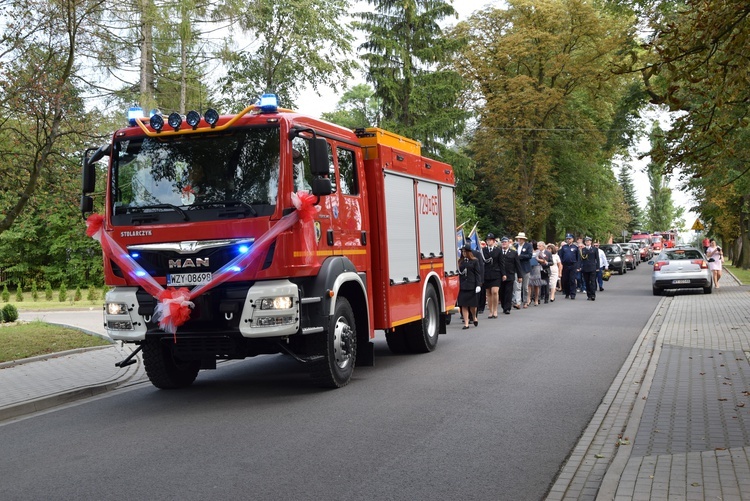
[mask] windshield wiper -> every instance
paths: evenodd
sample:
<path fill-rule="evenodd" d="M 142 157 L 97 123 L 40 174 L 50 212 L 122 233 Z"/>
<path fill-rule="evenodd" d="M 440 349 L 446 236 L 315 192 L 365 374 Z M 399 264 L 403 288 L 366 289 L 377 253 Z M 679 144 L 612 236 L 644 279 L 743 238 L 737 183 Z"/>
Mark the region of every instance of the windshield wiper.
<path fill-rule="evenodd" d="M 149 209 L 170 209 L 175 211 L 179 213 L 186 222 L 189 218 L 185 211 L 178 206 L 171 204 L 157 204 L 145 206 L 131 207 L 128 208 L 129 211 L 140 212 L 144 212 Z"/>
<path fill-rule="evenodd" d="M 253 206 L 243 201 L 235 200 L 229 200 L 227 201 L 203 202 L 192 204 L 189 208 L 202 208 L 216 206 L 227 209 L 231 209 L 235 207 L 240 207 L 243 209 L 237 210 L 225 210 L 223 215 L 229 215 L 240 214 L 244 215 L 248 212 L 254 217 L 258 217 L 258 213 Z"/>

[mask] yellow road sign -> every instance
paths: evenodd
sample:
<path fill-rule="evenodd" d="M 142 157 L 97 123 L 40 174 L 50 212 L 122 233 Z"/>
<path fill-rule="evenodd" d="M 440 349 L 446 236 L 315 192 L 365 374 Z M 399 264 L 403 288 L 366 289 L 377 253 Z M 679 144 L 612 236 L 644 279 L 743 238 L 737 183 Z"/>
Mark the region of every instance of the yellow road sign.
<path fill-rule="evenodd" d="M 696 231 L 700 231 L 704 230 L 704 225 L 701 223 L 699 219 L 696 219 L 696 220 L 691 229 L 692 230 Z"/>

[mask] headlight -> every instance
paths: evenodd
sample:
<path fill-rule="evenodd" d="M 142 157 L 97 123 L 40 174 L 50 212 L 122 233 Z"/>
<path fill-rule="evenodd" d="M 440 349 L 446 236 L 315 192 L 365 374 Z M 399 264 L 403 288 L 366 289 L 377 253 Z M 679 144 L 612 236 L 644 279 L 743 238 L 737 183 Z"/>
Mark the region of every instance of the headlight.
<path fill-rule="evenodd" d="M 617 256 L 613 258 L 613 260 L 614 262 L 621 261 L 621 257 Z"/>
<path fill-rule="evenodd" d="M 122 315 L 127 314 L 128 309 L 126 303 L 106 303 L 106 310 L 109 315 Z"/>
<path fill-rule="evenodd" d="M 270 298 L 265 298 L 261 299 L 261 303 L 260 310 L 283 310 L 292 308 L 293 304 L 293 298 L 289 296 L 282 296 L 278 297 Z"/>

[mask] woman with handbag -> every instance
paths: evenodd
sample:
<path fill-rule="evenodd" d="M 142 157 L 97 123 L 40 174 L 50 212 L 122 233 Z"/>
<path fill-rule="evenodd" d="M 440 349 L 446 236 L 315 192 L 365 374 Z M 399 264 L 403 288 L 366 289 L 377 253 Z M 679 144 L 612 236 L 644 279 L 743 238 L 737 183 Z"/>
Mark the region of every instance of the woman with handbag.
<path fill-rule="evenodd" d="M 715 288 L 720 288 L 718 283 L 722 275 L 722 269 L 723 255 L 721 247 L 719 247 L 714 239 L 710 239 L 709 247 L 706 252 L 706 255 L 708 259 L 708 266 L 712 273 Z"/>
<path fill-rule="evenodd" d="M 560 258 L 557 252 L 557 246 L 551 242 L 547 247 L 552 257 L 550 263 L 548 283 L 549 297 L 550 302 L 554 302 L 556 291 L 560 290 L 558 287 L 558 282 L 562 272 L 562 266 Z"/>
<path fill-rule="evenodd" d="M 531 296 L 534 300 L 534 305 L 538 307 L 540 299 L 542 287 L 547 287 L 547 278 L 542 278 L 542 269 L 547 266 L 547 257 L 544 248 L 544 242 L 538 242 L 536 251 L 532 254 L 531 265 L 531 269 L 529 282 L 531 291 Z"/>

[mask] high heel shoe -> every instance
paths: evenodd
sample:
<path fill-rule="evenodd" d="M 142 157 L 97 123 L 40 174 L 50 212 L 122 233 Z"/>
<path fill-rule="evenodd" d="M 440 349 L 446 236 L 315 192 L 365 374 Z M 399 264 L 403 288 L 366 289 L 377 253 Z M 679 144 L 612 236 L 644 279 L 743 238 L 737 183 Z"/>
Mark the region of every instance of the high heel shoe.
<path fill-rule="evenodd" d="M 473 322 L 475 327 L 478 326 L 478 319 L 475 318 Z"/>
<path fill-rule="evenodd" d="M 470 329 L 469 328 L 469 327 L 470 326 L 466 325 L 464 326 L 463 326 L 462 330 Z"/>

